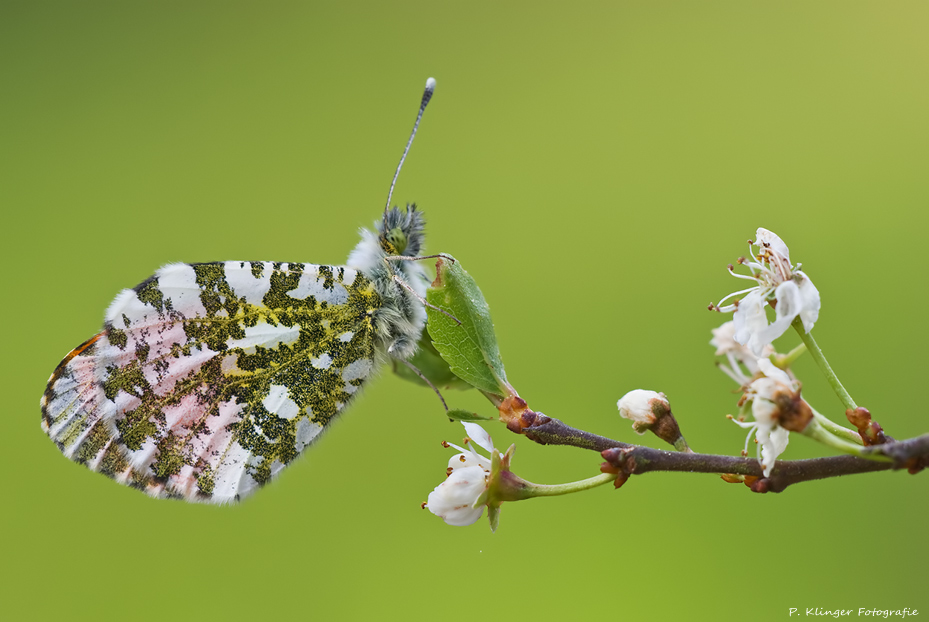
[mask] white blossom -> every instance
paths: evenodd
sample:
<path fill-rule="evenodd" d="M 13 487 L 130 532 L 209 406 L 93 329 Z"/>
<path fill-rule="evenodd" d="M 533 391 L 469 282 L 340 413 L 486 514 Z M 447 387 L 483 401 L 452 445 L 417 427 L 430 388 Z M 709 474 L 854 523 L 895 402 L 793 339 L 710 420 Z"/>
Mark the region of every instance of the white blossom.
<path fill-rule="evenodd" d="M 484 504 L 477 503 L 486 490 L 487 484 L 487 473 L 480 466 L 471 466 L 463 468 L 455 469 L 447 478 L 429 494 L 426 507 L 434 514 L 442 518 L 448 524 L 454 526 L 466 526 L 474 523 L 483 515 Z"/>
<path fill-rule="evenodd" d="M 730 366 L 720 365 L 720 369 L 740 385 L 746 385 L 759 371 L 758 358 L 751 349 L 735 340 L 736 324 L 731 320 L 724 323 L 717 328 L 711 329 L 713 336 L 709 343 L 716 348 L 715 356 L 725 356 Z M 763 347 L 761 357 L 766 359 L 775 352 L 773 345 L 768 344 Z M 747 370 L 748 374 L 743 371 L 743 367 Z"/>
<path fill-rule="evenodd" d="M 491 459 L 479 454 L 471 444 L 476 444 L 492 454 L 494 450 L 491 438 L 483 428 L 476 424 L 463 422 L 467 434 L 472 443 L 468 443 L 468 450 L 451 443 L 447 444 L 461 452 L 450 459 L 448 465 L 447 478 L 429 494 L 426 506 L 431 512 L 444 520 L 447 524 L 455 526 L 465 526 L 475 523 L 483 514 L 491 469 Z"/>
<path fill-rule="evenodd" d="M 808 276 L 800 270 L 800 263 L 795 267 L 790 263 L 788 247 L 776 234 L 760 227 L 756 232 L 756 241 L 750 247 L 752 260 L 739 261 L 750 270 L 751 275 L 740 275 L 729 269 L 735 277 L 754 281 L 756 285 L 748 289 L 737 291 L 725 297 L 716 307 L 719 311 L 726 312 L 733 311 L 734 334 L 733 339 L 738 343 L 748 347 L 756 356 L 763 357 L 766 347 L 783 334 L 798 316 L 801 320 L 805 331 L 809 333 L 817 320 L 821 304 L 819 293 Z M 769 324 L 765 307 L 772 301 L 776 301 L 774 321 Z M 741 294 L 745 294 L 744 298 L 726 306 L 721 306 L 724 301 Z M 751 252 L 753 245 L 758 247 L 758 253 Z"/>
<path fill-rule="evenodd" d="M 795 396 L 797 387 L 786 372 L 778 368 L 767 359 L 758 359 L 759 370 L 765 375 L 750 383 L 744 398 L 751 401 L 751 409 L 754 422 L 743 422 L 734 420 L 736 424 L 750 430 L 746 439 L 746 449 L 753 432 L 760 446 L 759 451 L 759 460 L 765 477 L 769 476 L 778 456 L 783 453 L 789 443 L 789 431 L 780 425 L 779 418 L 781 414 L 779 405 L 780 401 L 779 396 L 785 393 Z"/>
<path fill-rule="evenodd" d="M 670 404 L 664 394 L 649 390 L 636 389 L 627 393 L 616 403 L 622 417 L 632 421 L 633 429 L 640 435 L 644 434 L 657 420 L 660 415 L 670 411 Z"/>

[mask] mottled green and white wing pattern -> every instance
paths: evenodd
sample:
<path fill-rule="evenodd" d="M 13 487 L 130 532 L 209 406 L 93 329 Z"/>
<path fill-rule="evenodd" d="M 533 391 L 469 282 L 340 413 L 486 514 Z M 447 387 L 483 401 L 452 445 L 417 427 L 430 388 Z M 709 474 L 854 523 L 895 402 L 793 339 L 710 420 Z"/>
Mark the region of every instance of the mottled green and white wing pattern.
<path fill-rule="evenodd" d="M 153 496 L 222 503 L 240 500 L 268 481 L 302 452 L 358 391 L 375 366 L 375 316 L 382 303 L 373 283 L 361 273 L 345 267 L 263 262 L 169 264 L 134 289 L 121 291 L 108 310 L 104 330 L 71 352 L 53 372 L 42 400 L 42 426 L 67 457 Z"/>

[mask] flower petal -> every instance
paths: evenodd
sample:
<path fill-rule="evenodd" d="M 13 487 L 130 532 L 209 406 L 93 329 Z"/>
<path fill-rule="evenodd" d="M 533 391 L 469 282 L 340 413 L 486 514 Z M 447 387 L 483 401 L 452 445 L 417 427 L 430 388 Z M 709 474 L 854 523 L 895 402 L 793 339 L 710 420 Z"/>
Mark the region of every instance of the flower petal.
<path fill-rule="evenodd" d="M 775 380 L 768 378 L 759 378 L 752 383 L 751 388 L 760 392 L 753 397 L 751 408 L 753 417 L 760 427 L 769 429 L 778 423 L 778 418 L 780 410 L 776 403 L 766 396 L 773 394 L 780 385 Z"/>
<path fill-rule="evenodd" d="M 821 305 L 820 295 L 817 288 L 813 284 L 810 278 L 798 270 L 794 275 L 802 275 L 802 279 L 799 284 L 798 288 L 802 302 L 802 309 L 799 314 L 805 330 L 809 334 L 818 318 Z"/>
<path fill-rule="evenodd" d="M 478 424 L 467 422 L 462 422 L 468 436 L 473 442 L 487 451 L 493 453 L 493 445 L 490 435 Z"/>
<path fill-rule="evenodd" d="M 781 455 L 785 450 L 789 441 L 789 432 L 785 429 L 778 426 L 770 430 L 759 428 L 756 437 L 761 445 L 761 462 L 764 476 L 768 477 L 775 464 L 777 457 Z"/>
<path fill-rule="evenodd" d="M 795 282 L 791 280 L 780 284 L 775 291 L 775 296 L 777 300 L 775 321 L 765 328 L 759 331 L 757 335 L 759 341 L 768 345 L 775 339 L 783 335 L 803 309 L 803 302 L 799 288 Z"/>
<path fill-rule="evenodd" d="M 757 356 L 761 356 L 764 351 L 764 347 L 771 343 L 759 340 L 758 333 L 767 327 L 767 318 L 765 313 L 763 295 L 757 290 L 752 290 L 739 303 L 734 313 L 733 320 L 735 329 L 734 338 L 736 342 L 746 346 Z"/>
<path fill-rule="evenodd" d="M 724 323 L 719 327 L 711 329 L 713 337 L 710 341 L 710 345 L 716 347 L 715 356 L 721 356 L 736 351 L 740 350 L 743 346 L 734 341 L 735 329 L 735 324 L 731 320 Z"/>
<path fill-rule="evenodd" d="M 472 524 L 478 520 L 482 514 L 484 505 L 474 507 L 475 503 L 486 488 L 486 478 L 484 470 L 480 467 L 474 466 L 454 470 L 452 474 L 429 494 L 427 501 L 427 508 L 434 514 L 442 518 L 447 524 L 455 526 L 463 526 Z"/>
<path fill-rule="evenodd" d="M 759 227 L 756 231 L 756 244 L 769 248 L 772 252 L 776 253 L 785 259 L 789 263 L 789 249 L 780 237 L 772 231 Z"/>
<path fill-rule="evenodd" d="M 476 508 L 459 508 L 445 516 L 442 517 L 446 524 L 453 526 L 467 526 L 473 524 L 479 520 L 483 513 L 484 506 L 480 506 Z"/>
<path fill-rule="evenodd" d="M 478 466 L 484 470 L 489 473 L 491 464 L 490 460 L 474 452 L 464 452 L 451 457 L 448 463 L 448 467 L 454 470 Z"/>
<path fill-rule="evenodd" d="M 767 357 L 774 353 L 774 348 L 769 344 L 764 346 L 761 355 L 757 356 L 747 347 L 735 341 L 735 324 L 732 320 L 726 322 L 717 328 L 711 329 L 713 336 L 709 344 L 717 348 L 715 356 L 727 356 L 731 367 L 728 371 L 724 366 L 720 368 L 731 377 L 740 384 L 744 384 L 747 379 L 737 377 L 744 375 L 738 367 L 738 363 L 743 364 L 751 376 L 758 372 L 758 359 Z"/>
<path fill-rule="evenodd" d="M 759 369 L 765 376 L 783 384 L 792 389 L 792 382 L 788 374 L 783 370 L 774 365 L 769 359 L 759 359 L 758 363 Z"/>

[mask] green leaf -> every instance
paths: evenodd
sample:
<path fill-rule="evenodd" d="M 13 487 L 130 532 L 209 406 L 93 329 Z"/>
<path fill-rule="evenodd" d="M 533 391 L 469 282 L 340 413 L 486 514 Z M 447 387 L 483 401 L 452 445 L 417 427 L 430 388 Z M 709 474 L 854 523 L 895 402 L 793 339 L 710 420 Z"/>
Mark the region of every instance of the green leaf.
<path fill-rule="evenodd" d="M 513 391 L 506 381 L 504 368 L 497 344 L 488 306 L 474 279 L 462 268 L 460 262 L 451 258 L 438 260 L 436 268 L 437 276 L 426 296 L 429 303 L 449 313 L 460 321 L 460 325 L 446 315 L 430 307 L 426 308 L 428 318 L 427 329 L 435 347 L 455 375 L 481 391 L 502 396 L 510 395 Z"/>
<path fill-rule="evenodd" d="M 495 419 L 495 417 L 482 415 L 461 409 L 451 409 L 444 414 L 451 420 L 470 422 L 488 421 Z"/>
<path fill-rule="evenodd" d="M 472 388 L 470 384 L 461 379 L 453 373 L 448 364 L 434 347 L 429 336 L 424 332 L 419 341 L 419 347 L 416 353 L 409 362 L 418 369 L 436 387 L 440 389 L 459 389 L 464 390 Z M 393 371 L 397 376 L 425 387 L 428 386 L 415 372 L 401 362 L 391 358 Z"/>

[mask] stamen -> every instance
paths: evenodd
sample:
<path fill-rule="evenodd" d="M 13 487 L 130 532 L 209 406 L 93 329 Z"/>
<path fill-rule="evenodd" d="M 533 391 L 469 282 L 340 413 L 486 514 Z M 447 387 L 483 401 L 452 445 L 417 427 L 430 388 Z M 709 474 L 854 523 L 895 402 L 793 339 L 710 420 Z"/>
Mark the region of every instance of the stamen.
<path fill-rule="evenodd" d="M 719 301 L 719 303 L 715 306 L 720 307 L 724 301 L 728 299 L 738 295 L 747 293 L 757 289 L 754 287 L 734 292 L 728 295 Z"/>
<path fill-rule="evenodd" d="M 751 280 L 756 282 L 759 280 L 754 276 L 744 275 L 737 273 L 730 269 L 729 271 L 731 275 L 737 278 L 743 279 L 746 280 Z"/>
<path fill-rule="evenodd" d="M 784 281 L 789 279 L 792 271 L 790 264 L 785 258 L 775 253 L 770 253 L 770 262 L 774 270 L 780 281 Z"/>
<path fill-rule="evenodd" d="M 740 374 L 735 370 L 737 369 L 727 367 L 717 361 L 716 366 L 726 375 L 740 386 L 744 384 L 745 379 L 740 377 Z"/>
<path fill-rule="evenodd" d="M 743 380 L 739 384 L 745 384 L 748 379 L 748 376 L 742 373 L 742 365 L 744 365 L 741 360 L 732 352 L 728 352 L 727 357 L 733 370 L 742 376 Z"/>
<path fill-rule="evenodd" d="M 756 271 L 761 272 L 770 272 L 768 268 L 763 264 L 752 261 L 746 261 L 743 265 L 749 268 L 753 275 Z"/>
<path fill-rule="evenodd" d="M 747 451 L 749 440 L 755 431 L 756 426 L 752 426 L 746 438 L 745 444 L 743 450 L 742 449 L 743 456 L 747 456 Z M 757 438 L 756 441 L 757 443 Z"/>

